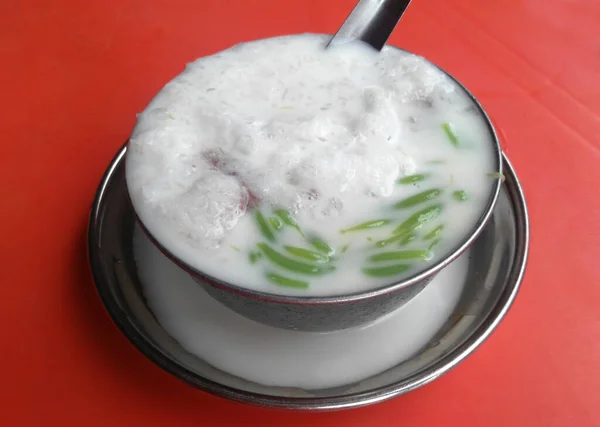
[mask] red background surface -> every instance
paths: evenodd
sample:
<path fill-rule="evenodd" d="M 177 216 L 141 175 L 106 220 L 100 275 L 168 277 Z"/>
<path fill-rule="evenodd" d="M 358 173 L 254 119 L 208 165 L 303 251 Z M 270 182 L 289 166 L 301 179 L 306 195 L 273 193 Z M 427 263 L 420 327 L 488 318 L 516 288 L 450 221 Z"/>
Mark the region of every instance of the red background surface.
<path fill-rule="evenodd" d="M 505 136 L 504 147 L 524 184 L 532 221 L 532 243 L 528 273 L 514 307 L 492 337 L 470 358 L 444 377 L 406 396 L 367 408 L 328 414 L 295 414 L 234 404 L 191 389 L 147 361 L 120 334 L 104 312 L 88 274 L 84 244 L 86 221 L 93 194 L 106 165 L 131 131 L 137 114 L 166 81 L 182 70 L 185 63 L 241 41 L 287 33 L 334 32 L 354 5 L 354 0 L 138 0 L 6 0 L 0 1 L 0 193 L 2 204 L 0 211 L 0 358 L 2 373 L 0 391 L 0 426 L 78 425 L 93 426 L 167 425 L 354 426 L 600 426 L 600 364 L 600 262 L 597 258 L 600 233 L 598 188 L 600 180 L 600 5 L 597 0 L 415 0 L 391 42 L 429 57 L 464 82 L 484 104 Z"/>

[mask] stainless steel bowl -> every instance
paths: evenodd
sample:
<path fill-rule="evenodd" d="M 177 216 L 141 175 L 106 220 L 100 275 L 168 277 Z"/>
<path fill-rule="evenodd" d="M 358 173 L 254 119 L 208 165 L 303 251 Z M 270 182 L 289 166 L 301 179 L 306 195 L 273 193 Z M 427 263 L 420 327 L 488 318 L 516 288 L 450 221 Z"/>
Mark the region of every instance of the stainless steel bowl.
<path fill-rule="evenodd" d="M 163 369 L 188 384 L 223 398 L 256 405 L 299 410 L 332 410 L 356 407 L 376 403 L 406 393 L 434 380 L 454 367 L 475 350 L 495 329 L 508 311 L 517 294 L 525 270 L 529 244 L 529 227 L 526 204 L 517 178 L 506 158 L 504 164 L 505 182 L 492 215 L 483 231 L 471 246 L 469 266 L 463 293 L 453 313 L 434 338 L 419 352 L 410 359 L 390 369 L 359 382 L 336 388 L 313 390 L 267 386 L 244 380 L 217 369 L 187 351 L 166 332 L 154 316 L 146 301 L 134 258 L 132 242 L 135 225 L 135 215 L 130 206 L 125 185 L 124 164 L 126 148 L 122 148 L 110 165 L 99 187 L 91 212 L 88 235 L 89 260 L 97 290 L 109 315 L 125 336 L 148 358 Z M 211 341 L 203 344 L 207 346 L 218 345 Z M 390 335 L 389 340 L 398 339 Z"/>
<path fill-rule="evenodd" d="M 187 272 L 214 298 L 236 312 L 255 321 L 275 327 L 295 330 L 324 332 L 344 329 L 371 322 L 397 309 L 419 294 L 434 277 L 440 271 L 464 252 L 473 242 L 488 222 L 497 200 L 501 185 L 499 179 L 491 192 L 485 210 L 465 239 L 444 258 L 433 264 L 422 272 L 398 282 L 364 292 L 335 296 L 289 296 L 257 291 L 228 283 L 207 274 L 180 260 L 160 243 L 148 230 L 138 217 L 138 222 L 151 240 L 161 251 L 181 268 Z M 493 144 L 495 170 L 502 172 L 502 154 L 500 144 L 494 127 L 486 112 L 474 96 L 459 82 L 443 70 L 470 98 L 486 121 Z"/>

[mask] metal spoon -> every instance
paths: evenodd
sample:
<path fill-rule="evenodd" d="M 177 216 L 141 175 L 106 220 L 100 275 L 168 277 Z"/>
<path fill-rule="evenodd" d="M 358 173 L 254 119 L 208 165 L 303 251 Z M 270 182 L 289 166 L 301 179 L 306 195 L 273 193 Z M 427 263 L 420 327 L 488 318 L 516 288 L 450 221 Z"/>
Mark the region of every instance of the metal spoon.
<path fill-rule="evenodd" d="M 360 0 L 344 23 L 327 45 L 327 47 L 347 42 L 353 40 L 360 40 L 368 44 L 378 51 L 382 49 L 391 34 L 399 21 L 411 2 L 411 0 Z"/>

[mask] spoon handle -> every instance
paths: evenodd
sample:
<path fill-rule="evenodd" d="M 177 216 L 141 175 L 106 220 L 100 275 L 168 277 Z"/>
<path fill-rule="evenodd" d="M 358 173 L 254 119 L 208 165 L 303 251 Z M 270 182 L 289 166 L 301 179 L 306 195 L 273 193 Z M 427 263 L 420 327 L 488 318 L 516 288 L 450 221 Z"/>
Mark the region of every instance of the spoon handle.
<path fill-rule="evenodd" d="M 382 49 L 400 19 L 410 4 L 412 0 L 360 0 L 339 30 L 330 41 L 327 46 L 339 44 L 352 40 L 360 40 L 370 45 L 378 51 Z"/>

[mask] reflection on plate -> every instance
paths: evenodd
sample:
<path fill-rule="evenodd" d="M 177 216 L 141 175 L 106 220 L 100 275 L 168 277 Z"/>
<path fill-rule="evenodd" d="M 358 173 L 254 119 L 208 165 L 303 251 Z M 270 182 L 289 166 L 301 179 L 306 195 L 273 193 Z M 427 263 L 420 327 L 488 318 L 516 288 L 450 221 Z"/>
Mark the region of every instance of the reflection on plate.
<path fill-rule="evenodd" d="M 368 326 L 327 333 L 298 332 L 275 328 L 260 324 L 239 315 L 213 299 L 186 273 L 161 253 L 137 226 L 134 232 L 134 252 L 140 278 L 148 304 L 161 325 L 184 348 L 218 369 L 263 385 L 301 388 L 309 390 L 336 387 L 363 380 L 405 361 L 427 345 L 451 315 L 461 295 L 468 267 L 468 253 L 462 256 L 439 274 L 422 292 L 398 310 Z"/>

